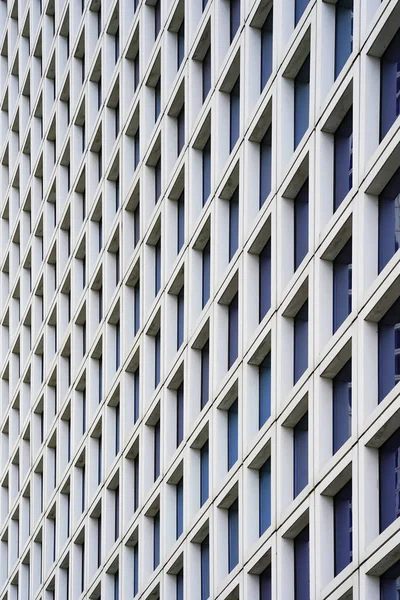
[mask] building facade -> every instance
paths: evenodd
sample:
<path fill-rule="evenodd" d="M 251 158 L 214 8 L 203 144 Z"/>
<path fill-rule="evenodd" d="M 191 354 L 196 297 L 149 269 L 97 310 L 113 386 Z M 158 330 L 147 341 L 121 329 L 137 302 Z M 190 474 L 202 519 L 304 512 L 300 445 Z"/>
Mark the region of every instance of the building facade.
<path fill-rule="evenodd" d="M 76 600 L 85 598 L 163 600 L 399 600 L 400 579 L 400 319 L 400 0 L 0 0 L 0 295 L 0 600 Z"/>

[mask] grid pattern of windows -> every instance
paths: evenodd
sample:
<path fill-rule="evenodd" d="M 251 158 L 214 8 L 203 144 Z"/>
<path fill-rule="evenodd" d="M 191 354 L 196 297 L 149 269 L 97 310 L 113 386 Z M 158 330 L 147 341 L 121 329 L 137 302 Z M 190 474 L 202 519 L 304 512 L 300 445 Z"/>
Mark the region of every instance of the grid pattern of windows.
<path fill-rule="evenodd" d="M 0 571 L 0 600 L 77 600 L 81 598 L 187 600 L 312 600 L 395 600 L 400 588 L 400 387 L 400 0 L 0 0 Z"/>

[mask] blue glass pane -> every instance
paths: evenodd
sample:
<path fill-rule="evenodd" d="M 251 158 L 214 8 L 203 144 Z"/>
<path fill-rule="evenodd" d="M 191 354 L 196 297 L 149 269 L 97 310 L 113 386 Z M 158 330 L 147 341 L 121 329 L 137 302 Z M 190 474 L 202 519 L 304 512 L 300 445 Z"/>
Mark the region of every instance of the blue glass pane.
<path fill-rule="evenodd" d="M 209 444 L 208 439 L 200 450 L 200 505 L 201 507 L 208 498 L 209 494 Z"/>
<path fill-rule="evenodd" d="M 350 481 L 334 496 L 334 546 L 335 550 L 334 563 L 334 572 L 335 576 L 347 566 L 352 560 L 352 482 Z"/>
<path fill-rule="evenodd" d="M 335 79 L 338 76 L 352 51 L 353 41 L 353 4 L 352 0 L 338 0 L 335 6 Z"/>
<path fill-rule="evenodd" d="M 343 200 L 352 187 L 352 176 L 353 126 L 352 107 L 341 122 L 334 135 L 334 210 L 335 212 Z"/>
<path fill-rule="evenodd" d="M 228 310 L 228 371 L 232 365 L 238 357 L 238 295 L 237 292 L 229 305 Z"/>
<path fill-rule="evenodd" d="M 294 149 L 297 147 L 308 127 L 309 123 L 309 93 L 310 71 L 310 57 L 308 56 L 299 71 L 294 81 Z"/>
<path fill-rule="evenodd" d="M 351 312 L 352 288 L 352 242 L 350 238 L 333 262 L 333 333 L 337 330 Z"/>
<path fill-rule="evenodd" d="M 201 544 L 201 600 L 207 600 L 210 595 L 210 559 L 209 538 L 208 534 Z"/>
<path fill-rule="evenodd" d="M 206 202 L 210 194 L 211 188 L 211 138 L 209 138 L 203 148 L 202 155 L 202 199 L 203 207 Z"/>
<path fill-rule="evenodd" d="M 160 420 L 154 426 L 154 481 L 159 477 L 160 473 Z"/>
<path fill-rule="evenodd" d="M 200 404 L 202 409 L 207 404 L 209 397 L 209 343 L 208 340 L 201 350 L 201 400 Z"/>
<path fill-rule="evenodd" d="M 273 9 L 271 9 L 261 29 L 261 72 L 260 91 L 262 91 L 266 84 L 272 72 L 273 43 Z"/>
<path fill-rule="evenodd" d="M 260 575 L 259 594 L 259 600 L 272 600 L 272 580 L 271 565 L 268 565 L 262 572 Z"/>
<path fill-rule="evenodd" d="M 382 140 L 400 113 L 400 29 L 399 29 L 382 56 L 381 61 L 381 102 L 380 125 L 380 139 Z"/>
<path fill-rule="evenodd" d="M 295 26 L 297 25 L 306 8 L 308 4 L 309 0 L 295 0 Z"/>
<path fill-rule="evenodd" d="M 160 332 L 158 332 L 154 338 L 155 346 L 155 388 L 157 387 L 160 381 Z"/>
<path fill-rule="evenodd" d="M 233 466 L 238 459 L 238 400 L 236 399 L 230 407 L 228 411 L 228 470 Z"/>
<path fill-rule="evenodd" d="M 379 448 L 379 493 L 380 515 L 380 530 L 381 532 L 393 522 L 400 515 L 399 506 L 400 495 L 399 484 L 399 465 L 400 443 L 400 430 L 398 430 Z"/>
<path fill-rule="evenodd" d="M 155 246 L 155 295 L 156 297 L 160 289 L 161 281 L 161 238 L 159 238 Z"/>
<path fill-rule="evenodd" d="M 203 309 L 208 300 L 210 296 L 210 240 L 208 240 L 203 250 L 202 255 L 202 307 Z"/>
<path fill-rule="evenodd" d="M 308 482 L 308 413 L 306 413 L 295 426 L 293 432 L 293 450 L 294 458 L 293 456 L 294 468 L 294 499 L 304 488 Z"/>
<path fill-rule="evenodd" d="M 351 435 L 352 403 L 351 368 L 351 361 L 350 359 L 334 378 L 332 384 L 333 416 L 333 455 L 340 448 Z"/>
<path fill-rule="evenodd" d="M 235 83 L 231 91 L 230 96 L 230 145 L 229 147 L 231 152 L 238 139 L 240 130 L 240 78 L 238 78 Z"/>
<path fill-rule="evenodd" d="M 183 531 L 183 497 L 184 499 L 183 492 L 183 479 L 182 477 L 178 483 L 177 482 L 176 489 L 176 539 L 179 538 Z"/>
<path fill-rule="evenodd" d="M 239 556 L 239 531 L 238 508 L 238 500 L 236 499 L 233 504 L 229 507 L 228 512 L 228 571 L 231 572 L 234 567 L 238 564 Z"/>
<path fill-rule="evenodd" d="M 299 266 L 308 252 L 309 239 L 309 206 L 308 202 L 309 198 L 309 183 L 307 179 L 298 193 L 294 201 L 294 270 L 296 271 Z"/>
<path fill-rule="evenodd" d="M 185 115 L 184 106 L 183 106 L 180 111 L 177 118 L 177 155 L 179 156 L 182 149 L 184 145 L 185 139 Z"/>
<path fill-rule="evenodd" d="M 155 122 L 156 122 L 160 113 L 161 105 L 161 77 L 159 77 L 154 89 L 154 96 L 155 116 Z"/>
<path fill-rule="evenodd" d="M 177 35 L 177 68 L 179 69 L 180 66 L 183 60 L 184 54 L 184 20 L 183 20 L 178 30 Z"/>
<path fill-rule="evenodd" d="M 294 540 L 294 576 L 295 600 L 310 600 L 310 580 L 309 557 L 309 529 L 308 524 L 297 536 Z"/>
<path fill-rule="evenodd" d="M 184 390 L 183 383 L 181 383 L 176 392 L 177 410 L 177 426 L 176 424 L 177 434 L 176 445 L 179 446 L 183 439 L 184 435 Z"/>
<path fill-rule="evenodd" d="M 182 192 L 178 200 L 177 205 L 177 253 L 179 253 L 184 243 L 184 216 L 185 212 L 184 197 L 184 192 Z"/>
<path fill-rule="evenodd" d="M 271 414 L 271 357 L 269 353 L 259 366 L 259 428 L 261 428 Z"/>
<path fill-rule="evenodd" d="M 383 269 L 398 249 L 400 244 L 400 168 L 399 168 L 381 193 L 379 199 L 379 241 L 378 264 L 379 272 Z"/>
<path fill-rule="evenodd" d="M 182 287 L 177 297 L 177 349 L 179 349 L 183 342 L 184 336 L 184 287 Z"/>
<path fill-rule="evenodd" d="M 160 515 L 158 511 L 153 519 L 153 569 L 156 569 L 159 564 L 160 560 Z"/>
<path fill-rule="evenodd" d="M 133 592 L 135 597 L 137 595 L 139 587 L 139 547 L 137 542 L 134 547 L 134 565 L 133 570 L 134 586 L 134 590 Z"/>
<path fill-rule="evenodd" d="M 230 41 L 232 41 L 239 27 L 240 23 L 240 0 L 230 0 Z"/>
<path fill-rule="evenodd" d="M 261 208 L 271 191 L 271 167 L 272 161 L 271 134 L 271 127 L 269 127 L 260 143 L 260 195 L 259 204 Z"/>
<path fill-rule="evenodd" d="M 295 384 L 307 368 L 308 364 L 308 300 L 302 306 L 294 318 L 294 379 L 293 383 Z"/>
<path fill-rule="evenodd" d="M 236 251 L 238 247 L 239 225 L 239 188 L 237 187 L 232 196 L 229 202 L 229 261 L 231 260 Z"/>
<path fill-rule="evenodd" d="M 211 88 L 211 47 L 209 47 L 203 59 L 202 66 L 202 97 L 203 103 L 206 98 Z"/>
<path fill-rule="evenodd" d="M 271 461 L 269 458 L 262 466 L 259 471 L 259 535 L 261 536 L 271 524 Z"/>
<path fill-rule="evenodd" d="M 396 360 L 398 353 L 396 338 L 398 337 L 397 332 L 400 326 L 400 300 L 398 299 L 391 307 L 381 319 L 378 325 L 378 402 L 381 402 L 390 391 L 396 384 L 399 379 L 399 374 Z"/>

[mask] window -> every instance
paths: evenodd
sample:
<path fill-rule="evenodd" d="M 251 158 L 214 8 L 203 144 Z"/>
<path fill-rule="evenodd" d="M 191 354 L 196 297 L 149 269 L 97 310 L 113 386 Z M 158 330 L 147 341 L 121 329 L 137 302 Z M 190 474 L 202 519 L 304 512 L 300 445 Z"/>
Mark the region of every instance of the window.
<path fill-rule="evenodd" d="M 261 536 L 271 524 L 271 461 L 269 457 L 264 463 L 259 470 L 259 535 Z"/>
<path fill-rule="evenodd" d="M 337 452 L 339 449 L 351 435 L 352 412 L 352 394 L 351 371 L 351 360 L 349 360 L 333 379 L 332 384 L 333 410 L 333 454 Z"/>
<path fill-rule="evenodd" d="M 386 313 L 379 322 L 378 327 L 378 402 L 381 402 L 400 379 L 400 299 L 398 299 Z"/>
<path fill-rule="evenodd" d="M 261 29 L 261 67 L 260 90 L 262 92 L 272 72 L 273 43 L 273 9 L 271 9 L 265 20 Z"/>
<path fill-rule="evenodd" d="M 238 77 L 231 90 L 230 95 L 230 138 L 229 147 L 231 153 L 238 139 L 240 130 L 240 77 Z"/>
<path fill-rule="evenodd" d="M 137 52 L 134 59 L 134 91 L 136 91 L 138 87 L 140 78 L 140 69 L 139 52 Z"/>
<path fill-rule="evenodd" d="M 183 190 L 177 202 L 177 252 L 178 255 L 184 243 L 185 231 L 185 213 L 184 194 Z"/>
<path fill-rule="evenodd" d="M 156 481 L 160 474 L 160 419 L 154 426 L 154 481 Z"/>
<path fill-rule="evenodd" d="M 308 300 L 306 300 L 294 318 L 294 379 L 293 384 L 295 385 L 308 366 Z"/>
<path fill-rule="evenodd" d="M 227 418 L 228 434 L 227 438 L 228 444 L 228 472 L 238 459 L 238 399 L 236 399 L 229 408 L 227 412 Z"/>
<path fill-rule="evenodd" d="M 177 296 L 177 349 L 179 350 L 183 342 L 184 336 L 184 286 L 182 286 Z"/>
<path fill-rule="evenodd" d="M 98 478 L 97 476 L 98 482 L 98 486 L 101 482 L 102 478 L 102 435 L 99 435 L 98 440 Z"/>
<path fill-rule="evenodd" d="M 202 153 L 202 201 L 203 207 L 206 202 L 210 194 L 211 188 L 211 137 L 209 137 L 206 143 L 203 148 Z"/>
<path fill-rule="evenodd" d="M 136 169 L 140 161 L 140 129 L 138 128 L 134 136 L 134 167 L 136 171 Z"/>
<path fill-rule="evenodd" d="M 133 589 L 134 596 L 136 596 L 138 592 L 139 586 L 139 546 L 138 541 L 134 546 L 133 551 L 133 555 L 134 565 L 133 569 L 134 581 L 134 591 Z"/>
<path fill-rule="evenodd" d="M 140 373 L 139 368 L 138 366 L 133 375 L 133 384 L 134 406 L 134 422 L 136 423 L 139 417 L 140 395 Z"/>
<path fill-rule="evenodd" d="M 100 567 L 101 563 L 102 551 L 102 532 L 101 534 L 102 520 L 101 515 L 100 515 L 97 520 L 97 567 Z"/>
<path fill-rule="evenodd" d="M 394 564 L 381 575 L 380 580 L 380 600 L 397 600 L 398 595 L 398 591 L 400 588 L 400 560 Z"/>
<path fill-rule="evenodd" d="M 259 577 L 259 600 L 272 600 L 272 583 L 271 564 L 269 564 L 261 573 Z"/>
<path fill-rule="evenodd" d="M 353 37 L 353 0 L 338 0 L 335 6 L 335 79 L 337 78 L 351 53 L 352 53 Z"/>
<path fill-rule="evenodd" d="M 400 514 L 400 430 L 398 430 L 379 448 L 379 505 L 380 527 L 380 532 L 387 528 Z"/>
<path fill-rule="evenodd" d="M 140 327 L 140 280 L 138 280 L 135 285 L 134 288 L 134 332 L 135 336 L 138 332 Z"/>
<path fill-rule="evenodd" d="M 202 251 L 202 309 L 205 306 L 210 296 L 210 240 L 208 240 Z"/>
<path fill-rule="evenodd" d="M 352 187 L 353 137 L 352 112 L 352 107 L 346 115 L 337 129 L 334 135 L 334 211 L 336 211 Z"/>
<path fill-rule="evenodd" d="M 179 386 L 176 391 L 176 448 L 180 445 L 183 439 L 184 435 L 184 392 L 183 381 Z"/>
<path fill-rule="evenodd" d="M 294 150 L 298 146 L 305 133 L 308 128 L 309 122 L 309 95 L 310 73 L 310 57 L 308 56 L 298 72 L 294 80 Z"/>
<path fill-rule="evenodd" d="M 304 489 L 308 482 L 308 413 L 306 413 L 298 422 L 293 429 L 293 454 L 294 476 L 294 492 L 293 497 L 296 498 L 299 493 Z"/>
<path fill-rule="evenodd" d="M 381 84 L 380 115 L 380 140 L 382 140 L 397 118 L 400 113 L 400 28 L 398 30 L 386 49 L 381 58 Z"/>
<path fill-rule="evenodd" d="M 259 323 L 264 318 L 271 306 L 271 240 L 269 239 L 264 246 L 259 255 Z"/>
<path fill-rule="evenodd" d="M 308 251 L 309 238 L 308 229 L 309 216 L 308 218 L 309 208 L 308 200 L 309 198 L 309 193 L 308 178 L 298 193 L 294 201 L 294 272 L 298 268 L 306 255 Z"/>
<path fill-rule="evenodd" d="M 239 27 L 240 23 L 240 0 L 230 0 L 230 42 L 232 42 Z"/>
<path fill-rule="evenodd" d="M 294 600 L 309 600 L 310 596 L 310 581 L 309 558 L 309 526 L 307 525 L 294 539 Z"/>
<path fill-rule="evenodd" d="M 238 293 L 236 293 L 228 307 L 228 371 L 238 357 Z"/>
<path fill-rule="evenodd" d="M 271 415 L 271 355 L 268 353 L 259 366 L 259 430 Z"/>
<path fill-rule="evenodd" d="M 156 205 L 159 199 L 160 199 L 161 193 L 161 158 L 160 156 L 154 167 L 154 181 L 155 199 L 155 203 Z"/>
<path fill-rule="evenodd" d="M 200 401 L 201 408 L 202 410 L 209 400 L 209 342 L 208 339 L 201 350 L 201 378 Z"/>
<path fill-rule="evenodd" d="M 155 295 L 156 297 L 160 289 L 161 283 L 161 237 L 160 237 L 157 242 L 155 246 Z"/>
<path fill-rule="evenodd" d="M 176 485 L 176 539 L 179 538 L 183 531 L 183 479 L 182 477 Z"/>
<path fill-rule="evenodd" d="M 352 560 L 352 481 L 350 480 L 334 497 L 334 572 L 335 576 L 343 570 Z"/>
<path fill-rule="evenodd" d="M 333 331 L 335 332 L 340 326 L 351 312 L 352 306 L 352 242 L 350 238 L 333 262 Z"/>
<path fill-rule="evenodd" d="M 118 321 L 115 326 L 115 348 L 116 356 L 115 354 L 116 366 L 116 370 L 118 370 L 120 365 L 120 355 L 121 351 L 120 346 L 120 322 Z"/>
<path fill-rule="evenodd" d="M 392 257 L 398 251 L 400 240 L 400 168 L 399 168 L 379 196 L 379 219 L 378 242 L 378 267 L 380 273 Z"/>
<path fill-rule="evenodd" d="M 232 196 L 229 201 L 229 262 L 236 252 L 238 248 L 239 226 L 239 187 L 237 186 Z"/>
<path fill-rule="evenodd" d="M 118 60 L 119 56 L 119 29 L 118 27 L 114 35 L 114 60 L 115 64 Z"/>
<path fill-rule="evenodd" d="M 156 0 L 155 4 L 154 5 L 154 40 L 156 40 L 158 36 L 160 30 L 161 22 L 161 4 L 160 0 Z"/>
<path fill-rule="evenodd" d="M 185 142 L 185 114 L 184 105 L 183 105 L 177 117 L 177 155 L 179 156 L 181 152 Z"/>
<path fill-rule="evenodd" d="M 185 40 L 184 33 L 184 20 L 182 20 L 182 22 L 178 30 L 177 35 L 177 70 L 179 70 L 183 60 L 185 52 L 184 44 Z"/>
<path fill-rule="evenodd" d="M 183 600 L 184 596 L 184 588 L 183 573 L 183 569 L 180 569 L 176 576 L 176 600 Z"/>
<path fill-rule="evenodd" d="M 117 486 L 114 491 L 114 500 L 115 504 L 114 509 L 115 510 L 114 517 L 114 541 L 118 540 L 119 534 L 119 519 L 120 515 L 119 500 L 119 486 Z"/>
<path fill-rule="evenodd" d="M 238 563 L 239 559 L 239 530 L 238 507 L 238 498 L 233 503 L 228 510 L 228 572 L 231 572 Z"/>
<path fill-rule="evenodd" d="M 134 459 L 134 510 L 135 512 L 138 508 L 139 504 L 139 472 L 140 474 L 139 467 L 139 454 L 137 454 Z"/>
<path fill-rule="evenodd" d="M 201 600 L 207 600 L 210 596 L 210 559 L 209 538 L 208 534 L 201 543 L 200 549 L 201 557 Z"/>
<path fill-rule="evenodd" d="M 134 233 L 133 231 L 134 237 L 134 246 L 135 248 L 138 243 L 140 238 L 140 205 L 139 202 L 133 212 L 134 224 Z"/>
<path fill-rule="evenodd" d="M 202 506 L 207 500 L 209 496 L 209 441 L 207 440 L 203 445 L 200 450 L 200 506 Z"/>
<path fill-rule="evenodd" d="M 155 388 L 157 387 L 160 381 L 160 362 L 161 358 L 160 353 L 160 329 L 155 336 L 154 338 L 155 346 Z"/>
<path fill-rule="evenodd" d="M 154 571 L 158 566 L 160 561 L 160 515 L 159 511 L 153 516 L 153 567 Z"/>
<path fill-rule="evenodd" d="M 118 401 L 118 403 L 115 407 L 115 455 L 119 454 L 120 446 L 120 404 Z"/>
<path fill-rule="evenodd" d="M 271 125 L 266 132 L 260 143 L 260 192 L 259 205 L 260 209 L 271 192 L 271 159 L 272 155 L 271 140 Z"/>
<path fill-rule="evenodd" d="M 117 570 L 114 575 L 114 600 L 119 600 L 119 573 Z"/>
<path fill-rule="evenodd" d="M 211 46 L 209 46 L 204 56 L 202 63 L 202 98 L 203 102 L 204 102 L 211 88 Z"/>
<path fill-rule="evenodd" d="M 154 88 L 154 95 L 155 117 L 155 121 L 156 123 L 159 116 L 161 108 L 161 75 L 158 79 L 156 84 Z"/>

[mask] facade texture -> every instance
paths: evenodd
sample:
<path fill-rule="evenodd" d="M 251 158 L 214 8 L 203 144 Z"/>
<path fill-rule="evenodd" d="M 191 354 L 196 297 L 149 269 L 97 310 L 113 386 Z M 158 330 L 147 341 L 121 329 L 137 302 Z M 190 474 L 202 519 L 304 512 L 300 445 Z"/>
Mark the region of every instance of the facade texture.
<path fill-rule="evenodd" d="M 400 591 L 400 301 L 400 0 L 115 0 L 0 0 L 0 600 L 77 600 L 82 598 L 166 600 L 315 600 L 398 600 Z"/>

